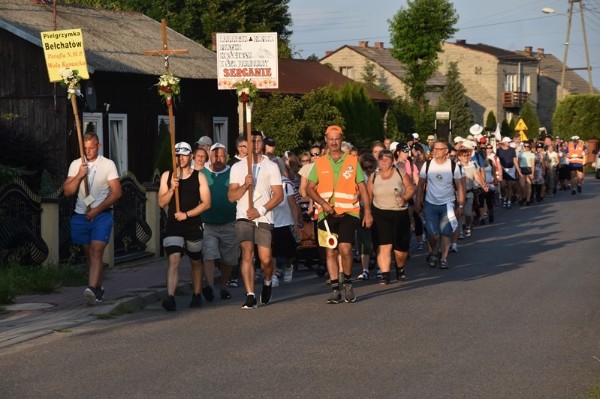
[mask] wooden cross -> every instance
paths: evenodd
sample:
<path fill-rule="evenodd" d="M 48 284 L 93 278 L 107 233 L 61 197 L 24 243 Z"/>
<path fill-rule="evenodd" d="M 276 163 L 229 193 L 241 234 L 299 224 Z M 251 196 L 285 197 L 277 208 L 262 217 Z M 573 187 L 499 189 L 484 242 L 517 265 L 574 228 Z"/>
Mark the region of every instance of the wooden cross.
<path fill-rule="evenodd" d="M 144 51 L 144 55 L 154 56 L 158 55 L 164 57 L 165 74 L 169 72 L 169 56 L 177 54 L 188 54 L 188 49 L 176 50 L 172 50 L 168 48 L 166 23 L 165 19 L 161 19 L 162 39 L 163 46 L 162 50 L 152 50 Z M 180 174 L 177 174 L 177 163 L 175 153 L 175 135 L 173 115 L 173 108 L 172 101 L 167 101 L 169 116 L 169 128 L 171 147 L 172 163 L 173 173 L 180 178 Z M 179 192 L 178 188 L 175 192 L 176 212 L 180 212 L 179 199 Z"/>

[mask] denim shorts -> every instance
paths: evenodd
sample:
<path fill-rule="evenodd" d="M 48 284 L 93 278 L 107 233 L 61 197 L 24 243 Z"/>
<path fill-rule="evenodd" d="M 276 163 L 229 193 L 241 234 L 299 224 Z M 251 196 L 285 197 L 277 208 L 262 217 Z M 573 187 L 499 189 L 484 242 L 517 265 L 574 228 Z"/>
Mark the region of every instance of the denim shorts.
<path fill-rule="evenodd" d="M 80 245 L 89 245 L 93 241 L 100 241 L 105 243 L 109 242 L 113 224 L 112 212 L 107 210 L 99 213 L 92 221 L 88 221 L 83 214 L 74 214 L 70 221 L 71 227 L 71 240 L 73 244 Z"/>
<path fill-rule="evenodd" d="M 425 202 L 423 211 L 424 217 L 424 226 L 427 236 L 433 236 L 437 235 L 452 236 L 453 232 L 453 229 L 450 223 L 448 212 L 448 208 L 446 204 L 440 205 L 436 205 L 426 202 Z"/>

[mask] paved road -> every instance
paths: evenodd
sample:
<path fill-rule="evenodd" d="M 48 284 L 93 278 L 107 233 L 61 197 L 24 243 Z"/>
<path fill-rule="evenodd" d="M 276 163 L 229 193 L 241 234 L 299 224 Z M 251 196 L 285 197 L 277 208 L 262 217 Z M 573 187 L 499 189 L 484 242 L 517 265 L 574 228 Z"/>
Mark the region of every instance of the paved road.
<path fill-rule="evenodd" d="M 298 273 L 291 284 L 274 289 L 274 303 L 251 312 L 240 310 L 244 294 L 237 288 L 232 301 L 216 301 L 196 311 L 184 308 L 190 298 L 178 297 L 181 311 L 169 315 L 156 304 L 134 314 L 107 321 L 94 321 L 59 333 L 3 349 L 0 353 L 0 398 L 150 397 L 287 398 L 578 398 L 600 379 L 600 268 L 597 260 L 600 247 L 600 182 L 588 179 L 582 196 L 564 193 L 535 206 L 499 212 L 495 225 L 476 228 L 473 237 L 462 242 L 459 253 L 451 256 L 449 271 L 429 269 L 421 253 L 410 259 L 407 283 L 381 286 L 374 280 L 355 283 L 359 300 L 356 304 L 325 305 L 328 291 L 322 280 L 307 272 Z"/>

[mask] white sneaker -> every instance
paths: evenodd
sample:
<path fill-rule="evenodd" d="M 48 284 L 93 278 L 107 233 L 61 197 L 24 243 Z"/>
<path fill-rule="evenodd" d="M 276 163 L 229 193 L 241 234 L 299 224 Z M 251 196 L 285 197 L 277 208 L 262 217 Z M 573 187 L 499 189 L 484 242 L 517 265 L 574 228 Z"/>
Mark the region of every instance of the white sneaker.
<path fill-rule="evenodd" d="M 293 275 L 293 266 L 289 266 L 284 269 L 283 275 L 283 279 L 285 283 L 288 283 L 292 281 Z"/>
<path fill-rule="evenodd" d="M 453 243 L 451 246 L 451 252 L 456 253 L 458 253 L 458 245 L 457 243 Z"/>
<path fill-rule="evenodd" d="M 356 278 L 359 280 L 368 280 L 370 275 L 370 274 L 368 269 L 366 269 Z"/>
<path fill-rule="evenodd" d="M 274 273 L 271 279 L 271 286 L 274 287 L 278 287 L 279 285 L 279 279 Z"/>

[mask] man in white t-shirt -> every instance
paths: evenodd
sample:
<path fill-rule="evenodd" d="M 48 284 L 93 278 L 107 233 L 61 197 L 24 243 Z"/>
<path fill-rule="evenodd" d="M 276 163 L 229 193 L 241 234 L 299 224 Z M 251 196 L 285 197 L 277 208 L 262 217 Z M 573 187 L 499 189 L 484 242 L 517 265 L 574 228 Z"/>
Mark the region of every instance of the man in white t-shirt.
<path fill-rule="evenodd" d="M 268 304 L 271 299 L 271 280 L 273 272 L 273 267 L 271 263 L 272 253 L 271 245 L 274 222 L 272 210 L 283 200 L 282 178 L 278 166 L 263 155 L 264 138 L 261 132 L 252 131 L 252 172 L 249 174 L 248 161 L 246 157 L 232 166 L 228 194 L 229 201 L 233 202 L 237 201 L 236 214 L 236 233 L 240 242 L 242 254 L 241 271 L 247 293 L 246 300 L 242 307 L 244 309 L 253 309 L 257 307 L 257 303 L 254 291 L 254 269 L 253 265 L 254 245 L 257 244 L 258 254 L 264 276 L 264 281 L 260 299 L 262 305 Z M 253 202 L 250 207 L 248 191 L 251 187 Z"/>
<path fill-rule="evenodd" d="M 449 149 L 448 144 L 444 139 L 438 139 L 433 145 L 432 150 L 433 156 L 431 160 L 423 164 L 420 170 L 418 188 L 415 203 L 415 210 L 424 217 L 424 225 L 430 249 L 427 259 L 430 267 L 436 267 L 438 260 L 441 269 L 448 269 L 447 257 L 449 250 L 452 233 L 458 226 L 458 219 L 462 214 L 465 202 L 465 191 L 460 168 L 447 157 Z M 439 253 L 437 247 L 441 240 L 441 247 Z M 455 200 L 459 207 L 455 210 Z"/>
<path fill-rule="evenodd" d="M 64 193 L 66 197 L 77 194 L 75 212 L 71 220 L 71 239 L 73 244 L 82 245 L 86 258 L 89 272 L 88 281 L 88 286 L 84 291 L 84 296 L 88 305 L 94 305 L 103 301 L 104 292 L 102 276 L 104 250 L 109 241 L 113 223 L 112 207 L 121 196 L 122 192 L 118 173 L 114 162 L 98 154 L 100 147 L 98 136 L 94 133 L 86 133 L 83 138 L 86 163 L 77 158 L 70 165 L 67 178 L 64 184 Z"/>

